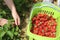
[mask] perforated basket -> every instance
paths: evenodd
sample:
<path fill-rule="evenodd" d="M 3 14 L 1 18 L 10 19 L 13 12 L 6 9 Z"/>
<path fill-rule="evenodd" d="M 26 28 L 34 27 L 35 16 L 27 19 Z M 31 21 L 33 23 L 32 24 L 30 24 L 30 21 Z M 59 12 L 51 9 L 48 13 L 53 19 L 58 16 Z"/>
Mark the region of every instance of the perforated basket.
<path fill-rule="evenodd" d="M 33 40 L 31 38 L 34 38 L 36 40 L 60 40 L 60 8 L 59 8 L 56 6 L 50 3 L 38 3 L 34 5 L 31 12 L 29 21 L 27 30 L 27 34 L 30 38 L 31 37 L 29 40 Z M 35 15 L 39 13 L 40 12 L 45 12 L 49 15 L 51 15 L 55 18 L 57 22 L 56 33 L 56 38 L 48 38 L 50 37 L 41 36 L 34 34 L 30 32 L 32 25 L 32 19 L 34 16 Z"/>

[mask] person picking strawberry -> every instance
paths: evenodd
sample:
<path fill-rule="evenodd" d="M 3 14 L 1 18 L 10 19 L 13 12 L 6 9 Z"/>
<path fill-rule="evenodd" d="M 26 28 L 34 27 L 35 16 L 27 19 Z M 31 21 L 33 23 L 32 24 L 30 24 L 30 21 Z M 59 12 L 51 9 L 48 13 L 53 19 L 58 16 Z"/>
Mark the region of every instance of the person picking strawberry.
<path fill-rule="evenodd" d="M 4 0 L 4 1 L 8 7 L 11 11 L 12 17 L 14 18 L 15 22 L 16 25 L 20 25 L 20 18 L 16 10 L 15 6 L 13 2 L 13 0 Z M 8 23 L 8 20 L 3 18 L 0 18 L 0 25 L 2 26 L 7 23 Z M 8 16 L 8 15 L 7 14 L 7 16 Z"/>

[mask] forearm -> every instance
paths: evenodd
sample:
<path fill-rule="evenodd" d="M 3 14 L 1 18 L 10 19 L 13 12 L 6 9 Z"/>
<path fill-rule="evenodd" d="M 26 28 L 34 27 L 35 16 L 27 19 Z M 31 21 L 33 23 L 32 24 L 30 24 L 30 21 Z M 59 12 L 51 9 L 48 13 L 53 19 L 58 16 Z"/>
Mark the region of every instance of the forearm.
<path fill-rule="evenodd" d="M 13 19 L 14 17 L 15 23 L 16 25 L 20 25 L 20 19 L 17 13 L 15 6 L 13 2 L 13 0 L 4 0 L 7 5 L 11 11 L 12 13 Z"/>
<path fill-rule="evenodd" d="M 13 0 L 4 0 L 4 1 L 8 7 L 11 11 L 12 13 L 13 11 L 16 12 L 16 10 L 15 6 L 13 2 Z"/>

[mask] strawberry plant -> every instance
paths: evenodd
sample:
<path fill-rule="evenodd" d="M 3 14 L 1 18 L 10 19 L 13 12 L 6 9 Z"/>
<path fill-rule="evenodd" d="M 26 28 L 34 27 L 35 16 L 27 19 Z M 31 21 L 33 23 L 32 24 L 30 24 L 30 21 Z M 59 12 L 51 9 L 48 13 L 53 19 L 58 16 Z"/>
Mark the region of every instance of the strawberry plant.
<path fill-rule="evenodd" d="M 21 31 L 18 26 L 16 26 L 12 25 L 10 21 L 8 22 L 10 23 L 3 25 L 5 26 L 0 26 L 0 39 L 3 40 L 20 40 L 20 33 Z"/>

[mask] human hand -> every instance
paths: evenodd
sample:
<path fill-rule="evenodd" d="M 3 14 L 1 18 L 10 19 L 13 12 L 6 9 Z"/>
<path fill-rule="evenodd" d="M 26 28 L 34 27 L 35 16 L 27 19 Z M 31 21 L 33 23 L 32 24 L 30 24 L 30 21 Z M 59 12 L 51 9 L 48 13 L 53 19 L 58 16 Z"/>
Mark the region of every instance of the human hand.
<path fill-rule="evenodd" d="M 8 20 L 3 18 L 0 18 L 0 25 L 3 26 L 3 25 L 8 23 Z"/>
<path fill-rule="evenodd" d="M 18 12 L 14 12 L 13 10 L 12 14 L 13 18 L 14 18 L 15 22 L 16 25 L 20 25 L 20 18 L 17 13 Z"/>

